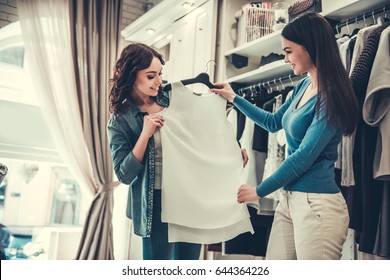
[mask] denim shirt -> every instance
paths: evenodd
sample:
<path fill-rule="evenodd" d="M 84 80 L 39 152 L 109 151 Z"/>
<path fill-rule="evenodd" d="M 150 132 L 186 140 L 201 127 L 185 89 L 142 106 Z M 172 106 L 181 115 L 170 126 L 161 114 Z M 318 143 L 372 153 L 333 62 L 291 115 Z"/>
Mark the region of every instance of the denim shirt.
<path fill-rule="evenodd" d="M 132 219 L 135 234 L 142 237 L 150 237 L 152 222 L 153 204 L 155 151 L 154 148 L 154 137 L 150 138 L 147 145 L 147 149 L 142 164 L 135 158 L 132 151 L 141 133 L 143 126 L 143 118 L 147 113 L 139 110 L 134 104 L 130 103 L 127 111 L 119 116 L 111 115 L 107 125 L 107 130 L 115 173 L 119 181 L 124 184 L 130 185 L 127 204 L 126 214 L 128 218 Z M 157 96 L 156 101 L 160 106 L 169 107 L 169 92 L 161 92 Z"/>

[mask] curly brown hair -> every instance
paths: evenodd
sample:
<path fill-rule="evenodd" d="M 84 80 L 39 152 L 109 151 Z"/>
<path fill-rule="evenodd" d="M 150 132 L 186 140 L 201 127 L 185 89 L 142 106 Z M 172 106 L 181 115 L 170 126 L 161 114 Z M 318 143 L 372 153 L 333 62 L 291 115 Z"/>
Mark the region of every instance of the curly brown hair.
<path fill-rule="evenodd" d="M 122 114 L 127 108 L 131 91 L 135 83 L 138 71 L 148 68 L 151 64 L 154 57 L 158 58 L 163 66 L 165 63 L 162 55 L 152 48 L 142 43 L 134 43 L 125 47 L 122 52 L 114 67 L 114 73 L 113 78 L 109 79 L 109 83 L 111 88 L 109 98 L 109 110 L 116 115 Z"/>

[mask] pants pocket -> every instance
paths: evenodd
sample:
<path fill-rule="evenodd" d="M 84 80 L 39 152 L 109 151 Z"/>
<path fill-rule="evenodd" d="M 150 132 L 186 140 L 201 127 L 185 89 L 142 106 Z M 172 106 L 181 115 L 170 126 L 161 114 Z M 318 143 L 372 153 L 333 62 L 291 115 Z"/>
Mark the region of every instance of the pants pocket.
<path fill-rule="evenodd" d="M 322 218 L 323 216 L 323 205 L 322 198 L 321 194 L 317 193 L 307 193 L 306 199 L 307 197 L 307 204 L 310 209 L 312 214 L 316 217 L 318 218 Z"/>

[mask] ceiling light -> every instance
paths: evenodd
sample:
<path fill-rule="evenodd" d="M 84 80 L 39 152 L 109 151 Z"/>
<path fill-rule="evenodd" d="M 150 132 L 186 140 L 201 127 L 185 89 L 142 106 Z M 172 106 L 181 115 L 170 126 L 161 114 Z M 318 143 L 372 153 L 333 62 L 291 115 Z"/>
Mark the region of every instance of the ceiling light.
<path fill-rule="evenodd" d="M 157 31 L 156 30 L 152 28 L 148 28 L 147 30 L 146 28 L 146 32 L 149 34 L 153 34 Z"/>
<path fill-rule="evenodd" d="M 174 35 L 170 34 L 166 36 L 167 41 L 168 40 L 171 40 L 173 36 Z"/>

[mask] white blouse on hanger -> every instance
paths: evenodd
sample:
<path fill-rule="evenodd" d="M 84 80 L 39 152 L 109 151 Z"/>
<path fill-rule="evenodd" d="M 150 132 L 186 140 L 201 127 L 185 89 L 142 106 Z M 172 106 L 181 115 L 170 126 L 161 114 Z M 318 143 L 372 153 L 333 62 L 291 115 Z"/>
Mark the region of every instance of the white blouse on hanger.
<path fill-rule="evenodd" d="M 237 203 L 237 192 L 241 183 L 240 178 L 243 167 L 243 162 L 240 148 L 233 133 L 232 127 L 226 116 L 226 100 L 220 96 L 210 92 L 197 96 L 180 82 L 173 83 L 169 107 L 165 109 L 160 113 L 165 119 L 164 126 L 160 129 L 163 152 L 162 197 L 162 221 L 168 223 L 169 227 L 168 234 L 169 242 L 187 242 L 205 244 L 216 243 L 228 240 L 244 232 L 253 232 L 246 205 Z"/>

